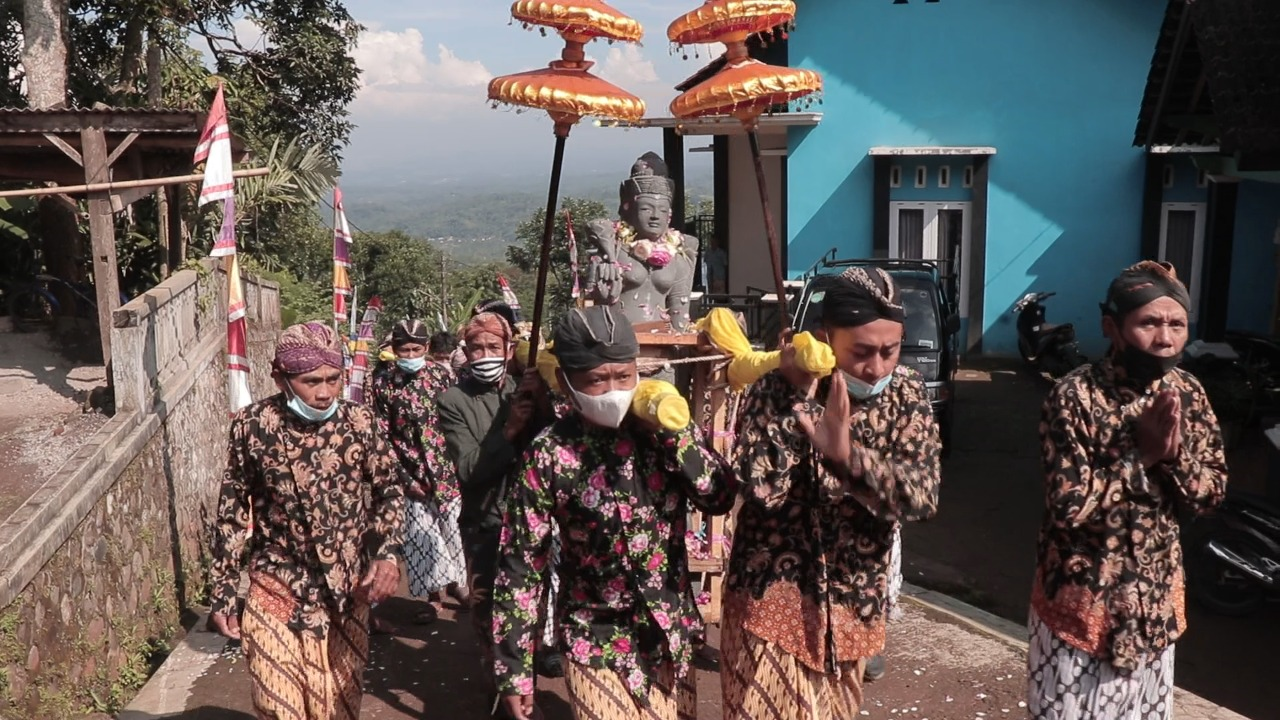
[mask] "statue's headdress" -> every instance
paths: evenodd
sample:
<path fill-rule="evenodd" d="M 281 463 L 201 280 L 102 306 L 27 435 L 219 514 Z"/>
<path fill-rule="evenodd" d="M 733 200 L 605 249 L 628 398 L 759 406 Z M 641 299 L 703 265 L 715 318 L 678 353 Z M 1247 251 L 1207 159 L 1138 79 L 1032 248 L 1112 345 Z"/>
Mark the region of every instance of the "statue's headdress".
<path fill-rule="evenodd" d="M 648 152 L 642 156 L 633 164 L 629 178 L 621 183 L 619 190 L 620 205 L 625 208 L 639 195 L 654 195 L 671 199 L 674 193 L 674 183 L 667 175 L 667 166 L 660 156 L 653 152 Z"/>

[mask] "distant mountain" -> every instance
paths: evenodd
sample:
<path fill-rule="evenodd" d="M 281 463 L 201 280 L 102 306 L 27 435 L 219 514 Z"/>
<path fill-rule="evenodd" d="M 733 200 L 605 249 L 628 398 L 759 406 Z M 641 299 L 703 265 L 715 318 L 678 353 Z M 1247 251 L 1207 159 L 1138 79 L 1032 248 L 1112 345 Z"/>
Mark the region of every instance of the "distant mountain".
<path fill-rule="evenodd" d="M 368 231 L 399 229 L 417 237 L 428 238 L 448 249 L 456 261 L 468 263 L 502 259 L 518 225 L 546 203 L 546 176 L 496 176 L 482 180 L 463 181 L 447 178 L 404 180 L 391 183 L 362 178 L 342 180 L 344 202 L 348 218 L 357 228 Z M 560 196 L 601 200 L 609 208 L 617 203 L 618 173 L 576 173 L 563 181 Z M 708 172 L 688 178 L 687 194 L 695 201 L 711 196 L 712 181 Z"/>

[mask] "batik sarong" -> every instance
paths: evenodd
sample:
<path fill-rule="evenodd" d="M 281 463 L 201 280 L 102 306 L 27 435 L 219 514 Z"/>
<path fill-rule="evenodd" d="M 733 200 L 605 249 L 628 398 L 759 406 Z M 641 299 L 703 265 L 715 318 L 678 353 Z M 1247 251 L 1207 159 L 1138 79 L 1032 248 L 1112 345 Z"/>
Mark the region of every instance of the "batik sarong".
<path fill-rule="evenodd" d="M 424 597 L 447 588 L 451 584 L 466 585 L 466 566 L 458 523 L 461 506 L 461 499 L 454 499 L 439 509 L 433 501 L 423 502 L 411 499 L 406 506 L 406 538 L 404 554 L 408 570 L 410 594 L 416 597 Z"/>
<path fill-rule="evenodd" d="M 1028 700 L 1030 715 L 1033 720 L 1172 720 L 1173 704 L 1175 647 L 1169 646 L 1131 674 L 1121 671 L 1105 660 L 1094 657 L 1064 642 L 1055 636 L 1032 608 L 1029 615 Z"/>
<path fill-rule="evenodd" d="M 594 668 L 567 661 L 566 680 L 574 720 L 696 720 L 697 712 L 696 688 L 692 668 L 685 678 L 677 680 L 670 665 L 660 668 L 650 688 L 647 707 L 641 705 L 628 690 L 623 677 L 615 670 Z"/>
<path fill-rule="evenodd" d="M 253 575 L 241 626 L 242 642 L 252 682 L 252 699 L 258 720 L 359 720 L 362 695 L 362 678 L 368 657 L 368 605 L 357 601 L 351 612 L 342 616 L 332 615 L 325 635 L 294 631 L 287 626 L 296 602 L 284 584 L 270 576 Z"/>
<path fill-rule="evenodd" d="M 838 673 L 824 673 L 813 670 L 773 643 L 765 641 L 743 629 L 743 624 L 726 611 L 721 626 L 721 678 L 725 720 L 856 720 L 862 701 L 862 682 L 865 660 L 837 664 Z"/>

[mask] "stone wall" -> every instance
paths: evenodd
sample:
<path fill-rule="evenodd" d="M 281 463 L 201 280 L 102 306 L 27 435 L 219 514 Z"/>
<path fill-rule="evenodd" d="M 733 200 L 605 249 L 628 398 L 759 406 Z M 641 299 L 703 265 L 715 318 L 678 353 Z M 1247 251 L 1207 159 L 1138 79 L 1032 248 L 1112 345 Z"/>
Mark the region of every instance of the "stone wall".
<path fill-rule="evenodd" d="M 109 711 L 119 706 L 146 679 L 150 666 L 179 628 L 179 610 L 201 602 L 206 595 L 207 540 L 223 465 L 228 421 L 225 361 L 225 276 L 208 264 L 199 270 L 183 270 L 116 312 L 112 334 L 112 364 L 117 414 L 46 481 L 27 503 L 0 527 L 0 718 L 64 718 L 95 710 Z M 274 391 L 267 363 L 279 329 L 278 286 L 246 277 L 252 389 L 255 399 Z"/>

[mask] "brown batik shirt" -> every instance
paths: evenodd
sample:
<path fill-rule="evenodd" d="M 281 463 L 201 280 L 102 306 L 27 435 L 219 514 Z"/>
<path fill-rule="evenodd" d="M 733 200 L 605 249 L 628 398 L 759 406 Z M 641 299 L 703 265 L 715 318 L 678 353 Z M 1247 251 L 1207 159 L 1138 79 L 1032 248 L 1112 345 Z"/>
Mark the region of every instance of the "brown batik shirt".
<path fill-rule="evenodd" d="M 1038 544 L 1038 563 L 1031 604 L 1044 623 L 1063 641 L 1122 670 L 1135 670 L 1151 655 L 1173 644 L 1185 628 L 1183 571 L 1177 516 L 1180 509 L 1203 513 L 1223 498 L 1228 477 L 1217 419 L 1198 380 L 1179 368 L 1146 387 L 1133 383 L 1109 358 L 1080 369 L 1058 383 L 1045 401 L 1040 429 L 1046 488 L 1046 507 Z M 1136 439 L 1136 421 L 1160 390 L 1172 389 L 1181 395 L 1182 443 L 1174 459 L 1143 469 Z"/>
<path fill-rule="evenodd" d="M 227 466 L 224 473 L 212 546 L 212 612 L 230 612 L 235 606 L 239 574 L 247 552 L 250 572 L 269 575 L 288 588 L 296 602 L 287 621 L 293 629 L 325 633 L 331 614 L 350 611 L 352 595 L 373 560 L 395 560 L 402 547 L 403 490 L 392 454 L 378 432 L 373 414 L 369 407 L 342 401 L 332 419 L 316 423 L 303 421 L 288 409 L 282 393 L 244 408 L 232 419 Z"/>
<path fill-rule="evenodd" d="M 852 400 L 851 438 L 859 456 L 864 476 L 855 479 L 816 453 L 796 418 L 794 407 L 802 398 L 780 372 L 772 372 L 752 387 L 739 414 L 736 462 L 745 500 L 738 514 L 726 582 L 726 600 L 751 634 L 775 644 L 817 672 L 836 672 L 837 665 L 876 655 L 884 647 L 884 611 L 888 585 L 888 563 L 895 521 L 924 519 L 935 514 L 940 477 L 940 440 L 925 386 L 915 371 L 899 366 L 886 390 L 865 401 Z M 851 490 L 876 497 L 871 508 L 850 494 Z M 821 381 L 815 397 L 824 398 L 831 381 Z"/>

